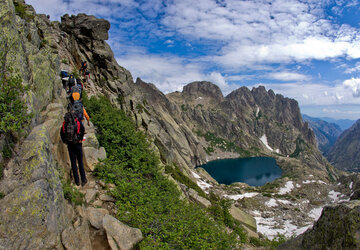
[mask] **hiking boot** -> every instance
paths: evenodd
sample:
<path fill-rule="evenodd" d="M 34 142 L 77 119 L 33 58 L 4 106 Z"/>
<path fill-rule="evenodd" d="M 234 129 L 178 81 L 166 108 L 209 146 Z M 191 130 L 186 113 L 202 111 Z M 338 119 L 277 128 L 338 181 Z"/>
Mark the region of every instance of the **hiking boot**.
<path fill-rule="evenodd" d="M 80 186 L 80 182 L 75 182 L 76 186 Z"/>
<path fill-rule="evenodd" d="M 81 186 L 85 186 L 88 181 L 86 180 L 84 181 L 82 181 Z"/>

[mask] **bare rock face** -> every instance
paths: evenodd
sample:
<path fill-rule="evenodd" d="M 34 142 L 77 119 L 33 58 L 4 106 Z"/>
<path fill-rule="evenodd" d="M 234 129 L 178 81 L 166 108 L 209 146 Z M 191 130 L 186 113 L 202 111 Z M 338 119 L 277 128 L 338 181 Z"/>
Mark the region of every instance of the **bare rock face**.
<path fill-rule="evenodd" d="M 142 232 L 138 229 L 132 228 L 122 223 L 113 217 L 109 215 L 105 215 L 103 219 L 103 226 L 106 231 L 108 239 L 109 244 L 112 250 L 128 250 L 132 249 L 135 245 L 143 239 Z"/>
<path fill-rule="evenodd" d="M 110 24 L 107 20 L 103 19 L 96 18 L 95 16 L 91 16 L 84 14 L 78 14 L 77 16 L 73 16 L 65 15 L 61 18 L 61 27 L 64 31 L 75 34 L 76 37 L 81 38 L 95 40 L 108 40 L 108 31 L 110 28 Z"/>
<path fill-rule="evenodd" d="M 0 182 L 0 191 L 6 196 L 1 200 L 0 207 L 0 245 L 6 249 L 24 249 L 29 248 L 36 249 L 55 248 L 61 246 L 59 234 L 67 224 L 67 219 L 65 216 L 65 201 L 63 195 L 62 187 L 56 165 L 50 152 L 50 139 L 48 131 L 44 125 L 38 125 L 32 132 L 22 145 L 19 156 L 10 163 L 4 172 L 4 177 Z"/>
<path fill-rule="evenodd" d="M 218 86 L 210 82 L 202 81 L 198 82 L 194 82 L 187 85 L 183 88 L 182 96 L 185 98 L 186 102 L 191 102 L 197 99 L 198 100 L 204 100 L 201 102 L 212 104 L 219 104 L 224 98 L 220 89 Z"/>

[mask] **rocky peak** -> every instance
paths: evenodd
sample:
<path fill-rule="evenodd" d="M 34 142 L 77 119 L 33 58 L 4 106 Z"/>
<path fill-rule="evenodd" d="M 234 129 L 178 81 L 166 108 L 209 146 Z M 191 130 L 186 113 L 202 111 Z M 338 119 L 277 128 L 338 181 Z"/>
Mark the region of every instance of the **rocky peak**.
<path fill-rule="evenodd" d="M 271 90 L 270 90 L 267 92 L 264 86 L 260 86 L 256 88 L 254 87 L 251 91 L 251 92 L 258 105 L 262 106 L 263 107 L 268 107 L 273 104 L 273 103 L 275 99 L 275 95 L 273 91 Z"/>
<path fill-rule="evenodd" d="M 182 96 L 186 99 L 190 101 L 194 100 L 195 99 L 207 99 L 209 102 L 214 103 L 220 103 L 224 98 L 222 93 L 219 87 L 216 85 L 210 82 L 204 81 L 196 81 L 184 86 L 182 93 Z"/>
<path fill-rule="evenodd" d="M 61 28 L 65 31 L 69 33 L 73 33 L 77 38 L 87 37 L 93 40 L 98 40 L 102 41 L 108 39 L 108 31 L 110 28 L 110 24 L 107 20 L 103 19 L 99 19 L 94 16 L 90 16 L 85 14 L 79 14 L 75 17 L 74 15 L 70 16 L 67 14 L 61 17 Z"/>

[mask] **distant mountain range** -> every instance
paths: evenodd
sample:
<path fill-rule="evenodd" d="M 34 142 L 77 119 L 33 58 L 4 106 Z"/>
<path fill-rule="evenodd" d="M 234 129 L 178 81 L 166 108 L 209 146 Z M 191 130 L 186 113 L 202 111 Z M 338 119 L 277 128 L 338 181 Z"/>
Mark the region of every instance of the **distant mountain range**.
<path fill-rule="evenodd" d="M 324 120 L 320 118 L 316 118 L 305 115 L 302 115 L 304 121 L 308 122 L 310 129 L 311 127 L 314 132 L 317 140 L 319 150 L 324 154 L 326 154 L 328 150 L 332 147 L 336 140 L 341 134 L 343 130 L 342 130 L 340 125 L 334 122 L 329 122 Z M 340 121 L 338 120 L 332 119 L 335 121 Z"/>
<path fill-rule="evenodd" d="M 347 171 L 360 172 L 360 119 L 355 124 L 340 135 L 330 150 L 327 152 L 326 157 L 336 168 Z"/>
<path fill-rule="evenodd" d="M 357 120 L 343 119 L 337 119 L 326 117 L 321 117 L 319 118 L 313 118 L 315 119 L 319 119 L 325 121 L 329 123 L 333 123 L 338 125 L 341 129 L 343 131 L 344 131 L 352 126 L 356 121 Z"/>

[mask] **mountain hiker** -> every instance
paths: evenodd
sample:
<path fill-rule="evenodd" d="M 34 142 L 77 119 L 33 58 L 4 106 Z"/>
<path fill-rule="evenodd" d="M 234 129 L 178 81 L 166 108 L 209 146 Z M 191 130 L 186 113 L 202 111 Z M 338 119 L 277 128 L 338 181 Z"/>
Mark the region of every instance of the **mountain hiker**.
<path fill-rule="evenodd" d="M 86 70 L 84 74 L 84 82 L 87 82 L 88 79 L 90 79 L 90 71 L 88 70 Z"/>
<path fill-rule="evenodd" d="M 71 90 L 71 92 L 69 98 L 70 102 L 68 108 L 69 112 L 70 110 L 74 110 L 78 116 L 81 122 L 84 122 L 85 117 L 86 118 L 88 126 L 90 126 L 90 118 L 85 109 L 83 105 L 81 100 L 82 94 L 82 90 L 81 85 L 77 84 Z"/>
<path fill-rule="evenodd" d="M 68 88 L 67 93 L 71 93 L 71 90 L 74 85 L 76 85 L 76 80 L 73 74 L 70 74 L 68 78 L 67 85 Z"/>
<path fill-rule="evenodd" d="M 82 61 L 81 63 L 81 67 L 79 71 L 85 78 L 85 74 L 87 69 L 87 62 L 86 61 Z"/>
<path fill-rule="evenodd" d="M 71 163 L 72 172 L 74 177 L 75 183 L 78 187 L 80 184 L 78 169 L 80 173 L 81 185 L 84 186 L 87 182 L 83 161 L 82 143 L 85 131 L 85 129 L 82 123 L 78 117 L 75 111 L 71 110 L 72 111 L 66 113 L 64 117 L 64 121 L 62 126 L 60 130 L 60 135 L 63 142 L 67 144 L 70 159 Z"/>

